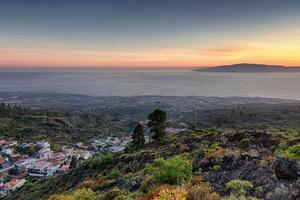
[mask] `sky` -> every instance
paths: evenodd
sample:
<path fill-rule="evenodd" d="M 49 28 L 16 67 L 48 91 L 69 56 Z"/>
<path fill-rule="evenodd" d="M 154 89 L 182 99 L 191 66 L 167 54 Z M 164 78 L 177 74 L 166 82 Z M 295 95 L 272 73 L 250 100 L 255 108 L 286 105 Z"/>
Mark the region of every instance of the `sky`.
<path fill-rule="evenodd" d="M 109 67 L 165 67 L 196 67 L 240 63 L 253 63 L 276 64 L 290 66 L 300 66 L 300 0 L 295 0 L 0 0 L 0 67 Z"/>

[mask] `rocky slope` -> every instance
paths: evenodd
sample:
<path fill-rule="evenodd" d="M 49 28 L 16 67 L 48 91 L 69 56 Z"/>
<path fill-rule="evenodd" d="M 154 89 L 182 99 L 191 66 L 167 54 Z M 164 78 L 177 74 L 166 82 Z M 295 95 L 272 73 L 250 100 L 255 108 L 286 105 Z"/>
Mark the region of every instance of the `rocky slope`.
<path fill-rule="evenodd" d="M 175 196 L 180 196 L 184 199 L 226 199 L 243 196 L 247 199 L 276 199 L 295 200 L 300 198 L 300 166 L 298 157 L 291 157 L 287 152 L 288 147 L 296 146 L 300 143 L 299 133 L 294 134 L 288 132 L 256 130 L 221 131 L 207 129 L 188 131 L 175 135 L 167 135 L 161 143 L 154 142 L 137 149 L 128 149 L 124 152 L 110 156 L 95 158 L 75 168 L 67 174 L 61 175 L 44 180 L 36 180 L 28 181 L 25 186 L 11 195 L 8 199 L 59 199 L 74 196 L 81 192 L 90 197 L 85 199 L 102 199 L 106 200 L 113 199 L 171 199 Z M 242 185 L 245 184 L 251 187 L 239 191 L 235 190 L 235 181 Z M 180 169 L 180 165 L 186 166 Z M 58 195 L 53 196 L 54 192 Z M 238 193 L 244 191 L 246 193 Z"/>

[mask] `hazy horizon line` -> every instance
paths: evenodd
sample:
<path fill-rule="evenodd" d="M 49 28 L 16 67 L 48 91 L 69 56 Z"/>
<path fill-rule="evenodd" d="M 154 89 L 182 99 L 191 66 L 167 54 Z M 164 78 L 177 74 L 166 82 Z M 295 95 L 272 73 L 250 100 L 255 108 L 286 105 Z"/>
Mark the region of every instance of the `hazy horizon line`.
<path fill-rule="evenodd" d="M 240 62 L 242 63 L 225 64 L 200 66 L 167 66 L 169 67 L 163 66 L 0 66 L 0 70 L 19 69 L 113 69 L 111 70 L 116 69 L 116 70 L 121 69 L 197 69 L 214 67 L 225 66 L 229 66 L 242 64 L 261 65 L 270 66 L 291 67 L 300 67 L 300 65 L 288 65 L 272 64 L 254 63 L 244 62 Z"/>

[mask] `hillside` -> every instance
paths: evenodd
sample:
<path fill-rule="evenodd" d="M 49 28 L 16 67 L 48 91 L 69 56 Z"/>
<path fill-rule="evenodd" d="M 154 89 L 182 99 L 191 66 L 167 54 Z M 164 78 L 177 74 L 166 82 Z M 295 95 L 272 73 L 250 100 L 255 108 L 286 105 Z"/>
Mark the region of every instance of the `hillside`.
<path fill-rule="evenodd" d="M 185 122 L 189 124 L 188 130 L 175 134 L 167 134 L 160 140 L 154 140 L 144 145 L 139 146 L 129 145 L 125 151 L 117 153 L 98 154 L 87 160 L 78 161 L 68 172 L 45 178 L 26 177 L 27 181 L 23 187 L 6 196 L 5 199 L 24 200 L 46 199 L 53 200 L 71 199 L 112 200 L 129 200 L 133 199 L 148 200 L 156 199 L 161 200 L 169 200 L 171 195 L 181 196 L 183 200 L 205 199 L 214 200 L 260 199 L 272 199 L 297 200 L 300 194 L 299 182 L 300 170 L 300 136 L 299 132 L 300 122 L 300 106 L 296 104 L 264 105 L 251 105 L 231 106 L 222 109 L 206 110 L 180 113 Z M 111 122 L 109 116 L 95 112 L 73 111 L 69 109 L 33 110 L 16 106 L 0 105 L 0 113 L 1 126 L 0 133 L 2 138 L 13 138 L 19 141 L 31 141 L 45 139 L 62 144 L 85 140 L 97 136 L 101 133 L 110 135 L 104 130 L 117 130 L 117 121 Z M 173 115 L 172 121 L 165 121 L 168 126 L 173 124 L 176 119 Z"/>
<path fill-rule="evenodd" d="M 12 106 L 2 103 L 0 106 L 0 138 L 5 139 L 12 138 L 21 142 L 30 142 L 44 139 L 57 144 L 66 144 L 81 141 L 85 141 L 92 138 L 107 135 L 112 131 L 115 133 L 122 133 L 127 131 L 124 127 L 117 123 L 111 121 L 110 117 L 104 113 L 88 111 L 74 111 L 70 109 L 58 108 L 33 110 L 25 107 L 16 106 Z"/>
<path fill-rule="evenodd" d="M 195 71 L 206 72 L 215 72 L 242 73 L 271 73 L 275 72 L 288 73 L 300 73 L 300 67 L 298 67 L 294 66 L 294 67 L 289 66 L 271 65 L 258 64 L 240 63 L 242 64 L 227 65 L 212 67 L 196 69 Z"/>
<path fill-rule="evenodd" d="M 67 199 L 80 194 L 82 200 L 84 195 L 88 199 L 110 200 L 149 199 L 170 199 L 174 195 L 183 197 L 178 199 L 211 199 L 215 200 L 228 199 L 231 192 L 232 200 L 234 195 L 239 199 L 246 195 L 248 199 L 266 199 L 271 200 L 275 199 L 296 200 L 300 196 L 299 179 L 299 164 L 296 159 L 300 159 L 299 154 L 292 159 L 287 148 L 299 143 L 299 133 L 293 134 L 286 132 L 269 132 L 256 130 L 242 131 L 228 131 L 222 132 L 207 129 L 183 132 L 177 135 L 168 135 L 159 143 L 154 142 L 137 149 L 129 149 L 125 152 L 112 155 L 104 155 L 96 157 L 73 169 L 68 174 L 60 175 L 44 180 L 33 179 L 28 181 L 25 186 L 12 194 L 11 199 L 46 199 L 52 195 L 51 200 Z"/>
<path fill-rule="evenodd" d="M 84 142 L 91 139 L 108 135 L 129 135 L 138 121 L 144 120 L 148 113 L 155 108 L 155 105 L 139 105 L 137 111 L 136 107 L 126 104 L 113 107 L 108 106 L 104 109 L 94 111 L 90 109 L 76 110 L 69 108 L 52 108 L 30 109 L 25 107 L 11 106 L 5 104 L 1 104 L 0 109 L 0 139 L 6 139 L 11 138 L 20 141 L 29 142 L 43 139 L 62 144 L 80 142 Z M 159 108 L 167 111 L 168 115 L 168 126 L 180 128 L 180 124 L 186 124 L 190 129 L 215 128 L 222 130 L 231 129 L 252 129 L 257 128 L 264 129 L 275 128 L 281 130 L 296 130 L 300 129 L 300 104 L 296 101 L 276 101 L 271 99 L 266 104 L 267 100 L 261 101 L 245 101 L 248 99 L 242 99 L 244 104 L 238 103 L 235 105 L 219 105 L 219 102 L 226 98 L 212 98 L 211 102 L 197 105 L 197 99 L 187 102 L 192 97 L 187 97 L 184 99 L 180 98 L 172 102 L 174 105 L 166 103 L 156 105 Z M 229 98 L 228 101 L 237 102 L 236 98 Z M 175 103 L 180 103 L 180 109 Z M 204 102 L 201 98 L 198 102 Z"/>

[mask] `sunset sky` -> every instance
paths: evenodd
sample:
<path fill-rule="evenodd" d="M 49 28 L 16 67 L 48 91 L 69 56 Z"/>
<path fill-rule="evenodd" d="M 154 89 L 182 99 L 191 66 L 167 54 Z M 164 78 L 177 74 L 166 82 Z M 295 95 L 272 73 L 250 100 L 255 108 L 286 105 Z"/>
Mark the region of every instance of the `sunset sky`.
<path fill-rule="evenodd" d="M 295 0 L 0 0 L 0 67 L 190 67 L 209 66 L 238 63 L 244 62 L 300 66 L 300 0 Z"/>

